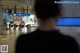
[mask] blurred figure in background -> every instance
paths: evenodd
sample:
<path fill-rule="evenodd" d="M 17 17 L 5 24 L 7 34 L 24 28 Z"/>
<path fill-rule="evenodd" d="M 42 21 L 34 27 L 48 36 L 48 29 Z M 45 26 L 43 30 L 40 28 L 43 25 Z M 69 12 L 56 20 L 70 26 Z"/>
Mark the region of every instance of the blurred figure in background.
<path fill-rule="evenodd" d="M 60 19 L 60 18 L 62 15 L 63 8 L 62 4 L 53 3 L 56 1 L 61 1 L 59 0 L 35 0 L 35 3 L 34 8 L 35 14 L 37 17 L 39 24 L 39 26 L 37 30 L 33 32 L 26 34 L 22 35 L 19 37 L 18 38 L 16 44 L 16 49 L 15 53 L 20 53 L 18 52 L 27 53 L 79 53 L 78 45 L 75 39 L 66 35 L 61 34 L 58 30 L 56 30 L 55 26 L 57 25 L 55 25 L 58 19 Z"/>

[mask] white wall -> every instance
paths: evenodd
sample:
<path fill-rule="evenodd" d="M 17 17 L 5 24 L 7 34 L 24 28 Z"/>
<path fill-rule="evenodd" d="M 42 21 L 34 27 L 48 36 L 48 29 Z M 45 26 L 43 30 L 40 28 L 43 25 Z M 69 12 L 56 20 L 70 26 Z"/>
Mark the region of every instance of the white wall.
<path fill-rule="evenodd" d="M 65 14 L 64 12 L 64 17 L 80 17 L 80 9 L 79 11 L 80 7 L 80 4 L 64 4 L 63 7 L 64 5 L 64 10 Z"/>
<path fill-rule="evenodd" d="M 66 34 L 75 38 L 80 45 L 80 27 L 57 27 L 60 31 L 61 33 Z"/>
<path fill-rule="evenodd" d="M 65 14 L 64 12 L 64 17 L 80 17 L 80 4 L 66 4 L 62 5 L 64 6 L 64 10 Z M 74 39 L 75 37 L 78 42 L 80 45 L 80 27 L 66 27 L 62 26 L 64 27 L 56 27 L 59 28 L 62 33 L 67 34 L 74 37 Z M 79 1 L 80 3 L 80 0 L 63 0 L 66 1 Z"/>

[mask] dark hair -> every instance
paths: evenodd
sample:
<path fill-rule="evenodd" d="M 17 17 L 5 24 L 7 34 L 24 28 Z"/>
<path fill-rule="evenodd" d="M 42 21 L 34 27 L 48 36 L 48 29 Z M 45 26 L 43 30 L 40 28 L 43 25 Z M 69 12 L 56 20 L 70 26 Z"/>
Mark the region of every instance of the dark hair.
<path fill-rule="evenodd" d="M 49 19 L 47 18 L 54 17 L 55 18 L 61 15 L 61 11 L 63 8 L 62 9 L 61 4 L 55 3 L 53 2 L 57 1 L 61 1 L 59 0 L 35 0 L 34 10 L 37 17 L 37 18 L 41 19 L 45 20 L 43 19 Z"/>

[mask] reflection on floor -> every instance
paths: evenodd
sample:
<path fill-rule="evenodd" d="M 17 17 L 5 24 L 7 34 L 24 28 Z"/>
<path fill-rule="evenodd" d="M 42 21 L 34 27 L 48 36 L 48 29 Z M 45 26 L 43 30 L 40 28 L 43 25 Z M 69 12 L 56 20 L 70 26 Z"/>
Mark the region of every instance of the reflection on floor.
<path fill-rule="evenodd" d="M 14 53 L 14 52 L 15 48 L 14 50 L 15 46 L 16 38 L 18 37 L 20 32 L 15 32 L 17 31 L 12 32 L 8 30 L 4 30 L 3 33 L 3 35 L 0 35 L 0 45 L 8 45 L 8 49 L 9 47 L 8 52 L 9 53 Z M 1 53 L 1 52 L 0 51 L 0 53 Z"/>

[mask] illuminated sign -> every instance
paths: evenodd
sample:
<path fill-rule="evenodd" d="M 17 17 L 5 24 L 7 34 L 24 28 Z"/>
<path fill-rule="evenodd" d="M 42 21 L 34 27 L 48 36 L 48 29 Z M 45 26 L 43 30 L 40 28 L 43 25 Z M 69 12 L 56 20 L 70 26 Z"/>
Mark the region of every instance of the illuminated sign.
<path fill-rule="evenodd" d="M 58 26 L 80 26 L 80 18 L 75 18 L 77 17 L 73 18 L 74 17 L 70 18 L 72 17 L 68 18 L 63 18 L 59 19 L 57 23 L 55 24 Z"/>

